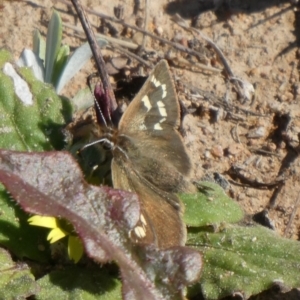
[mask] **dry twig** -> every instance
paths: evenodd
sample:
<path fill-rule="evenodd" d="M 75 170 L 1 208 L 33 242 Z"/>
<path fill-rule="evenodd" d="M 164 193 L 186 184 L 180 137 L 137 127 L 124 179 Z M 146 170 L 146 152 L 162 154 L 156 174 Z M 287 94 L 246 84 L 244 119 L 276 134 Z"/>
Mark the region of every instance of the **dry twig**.
<path fill-rule="evenodd" d="M 149 19 L 148 4 L 148 0 L 145 0 L 145 15 L 144 26 L 144 30 L 147 31 L 148 19 Z M 141 49 L 142 51 L 145 47 L 147 36 L 145 33 L 143 36 L 143 38 L 141 46 Z"/>
<path fill-rule="evenodd" d="M 102 56 L 100 48 L 97 42 L 92 29 L 84 11 L 79 0 L 71 0 L 73 4 L 79 18 L 88 40 L 95 60 L 97 69 L 102 82 L 105 93 L 107 95 L 111 105 L 112 111 L 115 111 L 117 108 L 117 104 L 113 90 L 111 85 L 109 79 L 107 72 L 106 73 L 105 63 Z"/>
<path fill-rule="evenodd" d="M 121 46 L 125 47 L 129 49 L 135 50 L 140 46 L 132 42 L 108 36 L 98 33 L 97 33 L 94 35 L 98 38 L 104 39 L 111 43 L 117 44 Z M 63 26 L 75 30 L 73 31 L 81 32 L 83 35 L 82 37 L 86 38 L 86 36 L 84 35 L 84 31 L 80 28 L 67 23 L 63 22 Z"/>
<path fill-rule="evenodd" d="M 292 224 L 295 218 L 296 214 L 297 211 L 300 204 L 300 193 L 299 193 L 296 201 L 291 214 L 289 220 L 289 221 L 285 229 L 284 234 L 285 237 L 288 237 L 288 233 L 290 230 Z"/>

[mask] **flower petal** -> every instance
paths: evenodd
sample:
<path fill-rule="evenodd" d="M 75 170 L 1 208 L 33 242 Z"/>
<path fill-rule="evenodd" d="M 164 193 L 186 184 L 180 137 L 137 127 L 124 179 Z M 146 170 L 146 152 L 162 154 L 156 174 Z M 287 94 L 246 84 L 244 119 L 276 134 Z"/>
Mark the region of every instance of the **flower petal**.
<path fill-rule="evenodd" d="M 70 235 L 68 241 L 68 254 L 70 259 L 74 260 L 75 264 L 76 263 L 79 261 L 83 254 L 83 245 L 81 241 L 78 236 L 76 236 Z"/>
<path fill-rule="evenodd" d="M 67 234 L 68 236 L 68 233 L 59 228 L 54 228 L 56 229 L 51 230 L 47 237 L 47 240 L 51 242 L 49 243 L 53 243 L 66 236 Z"/>
<path fill-rule="evenodd" d="M 55 217 L 43 216 L 36 215 L 29 218 L 28 221 L 30 225 L 39 226 L 49 228 L 55 228 L 59 227 L 57 225 L 56 219 Z"/>

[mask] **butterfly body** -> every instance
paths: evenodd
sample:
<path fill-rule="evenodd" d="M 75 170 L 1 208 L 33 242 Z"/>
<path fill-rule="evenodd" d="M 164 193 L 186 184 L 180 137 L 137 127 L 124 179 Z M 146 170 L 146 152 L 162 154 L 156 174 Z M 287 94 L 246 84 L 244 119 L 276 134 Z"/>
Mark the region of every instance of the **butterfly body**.
<path fill-rule="evenodd" d="M 111 142 L 113 155 L 112 168 L 113 187 L 134 192 L 139 196 L 141 203 L 141 220 L 130 234 L 133 240 L 140 243 L 153 243 L 161 249 L 184 244 L 186 236 L 186 229 L 182 219 L 183 207 L 175 193 L 186 191 L 190 185 L 188 179 L 191 169 L 191 163 L 178 130 L 180 123 L 180 109 L 168 67 L 167 62 L 163 60 L 156 67 L 149 77 L 140 91 L 132 101 L 123 115 L 118 126 L 118 130 L 108 134 L 106 138 Z"/>

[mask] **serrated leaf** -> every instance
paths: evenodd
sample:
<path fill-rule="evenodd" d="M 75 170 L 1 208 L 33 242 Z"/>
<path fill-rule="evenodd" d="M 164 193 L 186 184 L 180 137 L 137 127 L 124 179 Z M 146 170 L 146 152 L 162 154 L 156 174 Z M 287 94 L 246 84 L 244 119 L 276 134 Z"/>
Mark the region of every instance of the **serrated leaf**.
<path fill-rule="evenodd" d="M 20 264 L 13 262 L 8 252 L 0 248 L 0 299 L 24 299 L 28 297 L 37 293 L 39 289 L 39 287 L 30 271 L 29 267 L 24 263 Z"/>
<path fill-rule="evenodd" d="M 124 299 L 182 299 L 184 288 L 197 280 L 200 274 L 202 261 L 199 252 L 185 247 L 176 247 L 161 251 L 150 246 L 146 247 L 135 245 L 131 242 L 130 233 L 136 225 L 140 217 L 139 203 L 136 195 L 123 191 L 89 185 L 84 181 L 81 172 L 70 155 L 62 152 L 36 153 L 22 153 L 0 150 L 0 180 L 9 190 L 14 198 L 27 211 L 34 214 L 54 216 L 59 216 L 70 221 L 81 238 L 85 247 L 86 253 L 95 260 L 102 263 L 114 260 L 120 267 L 123 286 L 122 290 Z"/>
<path fill-rule="evenodd" d="M 240 221 L 243 217 L 243 212 L 239 205 L 226 195 L 224 191 L 221 187 L 216 184 L 208 182 L 199 183 L 202 191 L 197 194 L 183 194 L 179 195 L 181 199 L 185 206 L 184 220 L 187 226 L 199 227 L 223 223 L 223 222 L 234 223 Z"/>
<path fill-rule="evenodd" d="M 94 300 L 98 299 L 105 300 L 115 300 L 122 299 L 121 294 L 121 285 L 120 281 L 110 275 L 105 269 L 93 266 L 85 268 L 81 266 L 69 266 L 62 270 L 53 271 L 37 281 L 41 289 L 41 291 L 34 298 L 38 300 L 67 299 L 74 299 Z"/>
<path fill-rule="evenodd" d="M 59 49 L 61 44 L 62 34 L 62 22 L 60 16 L 58 12 L 54 10 L 49 23 L 47 31 L 46 45 L 45 66 L 45 82 L 50 84 L 53 77 L 53 74 L 55 63 Z"/>
<path fill-rule="evenodd" d="M 300 243 L 295 241 L 282 238 L 272 231 L 266 228 L 257 225 L 253 226 L 225 225 L 217 232 L 210 232 L 204 231 L 194 228 L 189 230 L 187 244 L 196 247 L 203 255 L 205 261 L 202 276 L 198 286 L 207 299 L 219 299 L 226 296 L 232 295 L 235 291 L 239 291 L 247 298 L 271 287 L 275 281 L 280 280 L 286 286 L 290 288 L 296 288 L 300 286 Z"/>

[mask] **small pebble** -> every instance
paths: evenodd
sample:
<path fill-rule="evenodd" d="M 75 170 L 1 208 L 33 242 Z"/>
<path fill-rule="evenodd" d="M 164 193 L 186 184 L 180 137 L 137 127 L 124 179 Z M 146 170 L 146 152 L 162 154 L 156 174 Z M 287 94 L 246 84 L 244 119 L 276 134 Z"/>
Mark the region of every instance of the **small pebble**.
<path fill-rule="evenodd" d="M 160 26 L 159 26 L 155 28 L 155 32 L 158 36 L 162 36 L 163 32 L 163 28 Z"/>
<path fill-rule="evenodd" d="M 275 143 L 268 143 L 267 146 L 267 150 L 272 152 L 276 151 L 277 147 Z"/>
<path fill-rule="evenodd" d="M 224 153 L 223 149 L 220 145 L 216 145 L 214 146 L 213 146 L 211 150 L 211 154 L 216 157 L 223 157 Z"/>
<path fill-rule="evenodd" d="M 261 126 L 259 127 L 249 131 L 247 135 L 249 139 L 250 138 L 260 138 L 265 136 L 266 132 L 266 131 L 265 127 Z"/>
<path fill-rule="evenodd" d="M 227 149 L 228 154 L 231 155 L 235 156 L 242 152 L 244 149 L 243 145 L 238 143 L 233 143 L 235 144 L 230 145 Z"/>
<path fill-rule="evenodd" d="M 211 158 L 211 152 L 207 150 L 206 152 L 205 150 L 204 157 L 207 159 Z"/>

